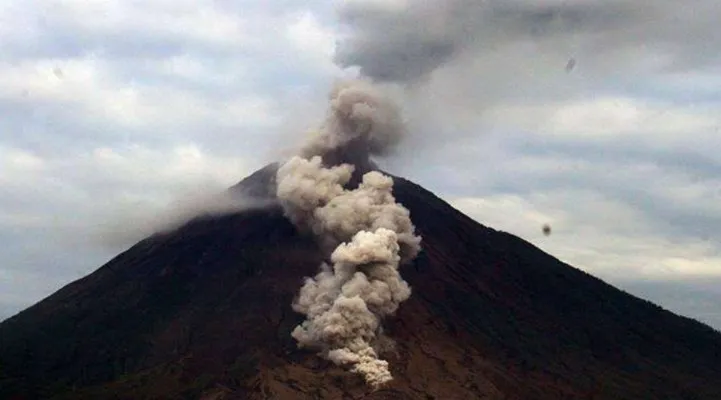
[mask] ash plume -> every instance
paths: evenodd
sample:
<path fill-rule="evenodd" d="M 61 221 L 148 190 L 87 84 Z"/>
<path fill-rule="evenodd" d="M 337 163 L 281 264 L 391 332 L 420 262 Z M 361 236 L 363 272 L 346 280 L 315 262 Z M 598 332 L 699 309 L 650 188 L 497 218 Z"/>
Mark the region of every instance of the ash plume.
<path fill-rule="evenodd" d="M 358 66 L 364 76 L 377 80 L 407 83 L 424 79 L 433 72 L 450 64 L 488 58 L 513 46 L 544 43 L 553 45 L 544 48 L 544 53 L 578 51 L 586 63 L 584 69 L 611 56 L 617 68 L 625 68 L 617 63 L 624 52 L 638 57 L 649 53 L 661 55 L 675 67 L 708 65 L 718 59 L 717 53 L 709 54 L 704 51 L 718 37 L 716 3 L 712 1 L 696 0 L 692 2 L 694 12 L 679 12 L 678 2 L 662 0 L 644 3 L 631 0 L 414 0 L 355 0 L 346 2 L 339 8 L 339 18 L 346 29 L 336 52 L 336 62 L 343 66 Z M 474 79 L 474 74 L 457 77 L 468 84 Z M 535 59 L 534 67 L 538 68 L 538 54 L 531 54 Z M 567 53 L 561 69 L 569 59 Z M 525 47 L 527 54 L 533 47 Z"/>
<path fill-rule="evenodd" d="M 338 81 L 331 90 L 329 97 L 329 114 L 319 130 L 301 147 L 300 156 L 307 158 L 320 155 L 326 165 L 351 164 L 364 171 L 373 168 L 369 155 L 380 155 L 390 152 L 400 141 L 405 133 L 405 128 L 398 108 L 379 87 L 364 80 Z"/>
<path fill-rule="evenodd" d="M 285 162 L 277 171 L 277 196 L 288 218 L 301 230 L 314 235 L 328 258 L 316 276 L 306 279 L 293 306 L 294 310 L 306 315 L 306 320 L 291 333 L 301 347 L 317 349 L 323 357 L 360 375 L 374 388 L 392 380 L 388 362 L 380 358 L 378 344 L 383 341 L 381 324 L 384 317 L 392 315 L 411 294 L 411 289 L 399 274 L 399 266 L 413 259 L 420 250 L 420 237 L 416 235 L 408 210 L 396 202 L 392 194 L 393 179 L 375 170 L 370 155 L 386 153 L 401 140 L 404 130 L 399 111 L 378 87 L 364 81 L 346 81 L 336 85 L 331 92 L 328 116 L 316 134 L 301 149 L 298 155 Z"/>
<path fill-rule="evenodd" d="M 438 131 L 444 131 L 443 144 L 455 140 L 459 136 L 478 134 L 480 121 L 493 127 L 495 112 L 515 111 L 516 107 L 571 101 L 607 90 L 609 80 L 632 83 L 660 79 L 687 71 L 710 72 L 720 57 L 719 52 L 709 51 L 720 39 L 718 1 L 694 0 L 685 8 L 670 0 L 646 2 L 626 0 L 353 0 L 343 2 L 337 10 L 341 26 L 334 58 L 338 66 L 358 69 L 362 75 L 375 81 L 400 85 L 408 96 L 405 106 L 414 130 L 413 141 L 438 142 Z"/>
<path fill-rule="evenodd" d="M 603 1 L 599 0 L 569 1 L 545 0 L 454 0 L 394 1 L 384 2 L 361 0 L 345 3 L 339 10 L 339 17 L 350 32 L 340 41 L 335 61 L 342 66 L 359 66 L 363 75 L 379 81 L 410 82 L 423 79 L 435 70 L 469 56 L 475 57 L 485 53 L 491 53 L 525 40 L 556 40 L 561 36 L 571 34 L 585 35 L 598 34 L 604 35 L 616 29 L 628 29 L 629 25 L 640 22 L 644 15 L 658 8 L 642 6 L 626 0 Z"/>

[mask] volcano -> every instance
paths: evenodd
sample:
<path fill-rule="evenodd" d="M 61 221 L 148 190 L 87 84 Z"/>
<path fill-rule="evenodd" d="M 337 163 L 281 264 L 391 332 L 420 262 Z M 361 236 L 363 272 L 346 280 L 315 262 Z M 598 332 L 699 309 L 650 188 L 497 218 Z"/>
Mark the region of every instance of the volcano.
<path fill-rule="evenodd" d="M 199 216 L 173 231 L 147 237 L 88 276 L 67 285 L 44 300 L 0 324 L 0 399 L 567 399 L 721 399 L 721 334 L 705 325 L 664 310 L 654 304 L 632 296 L 554 258 L 518 237 L 486 227 L 467 217 L 430 192 L 405 179 L 394 177 L 393 195 L 410 211 L 424 248 L 414 261 L 400 268 L 414 293 L 384 325 L 386 335 L 394 340 L 383 350 L 395 380 L 373 391 L 359 377 L 305 349 L 299 349 L 290 332 L 305 319 L 290 307 L 305 276 L 314 276 L 322 259 L 316 242 L 288 221 L 279 205 L 218 216 Z M 276 165 L 268 165 L 229 190 L 239 196 L 273 197 Z"/>

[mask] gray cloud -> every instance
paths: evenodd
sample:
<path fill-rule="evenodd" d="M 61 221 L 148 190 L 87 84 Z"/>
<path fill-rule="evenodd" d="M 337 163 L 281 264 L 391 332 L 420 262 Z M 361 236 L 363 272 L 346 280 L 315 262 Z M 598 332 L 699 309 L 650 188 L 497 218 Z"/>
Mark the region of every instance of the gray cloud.
<path fill-rule="evenodd" d="M 511 105 L 541 105 L 563 100 L 580 100 L 629 92 L 632 87 L 650 93 L 666 86 L 669 77 L 690 81 L 705 71 L 709 77 L 718 60 L 717 52 L 711 50 L 721 34 L 716 28 L 721 21 L 714 1 L 697 0 L 680 7 L 676 1 L 659 1 L 647 4 L 628 0 L 533 1 L 529 0 L 507 1 L 437 0 L 421 2 L 357 0 L 339 6 L 343 28 L 335 60 L 342 65 L 359 67 L 364 74 L 379 80 L 406 84 L 407 108 L 418 141 L 429 147 L 458 141 L 462 137 L 475 136 L 489 128 L 488 117 L 499 107 Z M 566 68 L 570 59 L 576 65 L 570 72 Z"/>
<path fill-rule="evenodd" d="M 435 165 L 444 164 L 443 168 L 424 170 L 413 165 L 392 164 L 392 169 L 426 182 L 431 189 L 450 197 L 471 197 L 480 199 L 500 195 L 514 196 L 532 203 L 539 212 L 563 211 L 568 219 L 564 226 L 570 237 L 553 236 L 554 243 L 567 240 L 571 251 L 574 244 L 581 248 L 605 248 L 608 254 L 598 253 L 596 259 L 584 260 L 582 265 L 570 258 L 573 264 L 603 275 L 616 273 L 604 270 L 608 264 L 602 258 L 610 259 L 621 249 L 605 246 L 621 234 L 631 243 L 649 238 L 672 242 L 680 255 L 683 248 L 707 242 L 721 234 L 721 181 L 718 177 L 719 160 L 699 161 L 696 154 L 670 148 L 660 151 L 631 146 L 622 138 L 613 143 L 590 143 L 586 141 L 550 140 L 548 135 L 535 133 L 492 136 L 476 144 L 465 143 L 465 151 L 428 151 L 423 161 Z M 612 268 L 625 274 L 637 273 L 645 268 L 632 258 L 614 259 L 617 265 Z M 581 231 L 593 226 L 600 235 L 582 245 L 578 242 Z M 528 221 L 531 231 L 538 234 L 527 239 L 543 240 L 538 227 L 543 221 Z M 621 204 L 634 214 L 629 216 L 615 208 L 604 209 L 604 204 Z M 718 257 L 721 248 L 713 244 L 706 255 Z M 519 224 L 512 233 L 527 234 L 523 224 Z M 582 193 L 591 194 L 595 200 L 590 203 L 583 200 Z M 565 257 L 558 249 L 550 249 L 556 256 Z M 511 221 L 524 215 L 505 215 Z M 495 218 L 489 223 L 493 226 L 503 223 Z M 695 273 L 692 268 L 678 275 Z M 712 273 L 711 263 L 704 273 Z M 653 274 L 652 268 L 643 273 Z M 659 266 L 658 274 L 665 273 Z M 650 251 L 661 253 L 660 249 Z"/>
<path fill-rule="evenodd" d="M 151 204 L 139 202 L 102 210 L 102 216 L 95 217 L 99 223 L 88 233 L 92 242 L 102 245 L 113 251 L 122 250 L 155 233 L 173 231 L 196 217 L 228 215 L 245 210 L 262 208 L 269 205 L 268 201 L 250 197 L 243 197 L 236 193 L 227 192 L 225 187 L 218 185 L 206 185 L 194 189 L 194 193 L 181 195 L 173 199 L 167 204 Z"/>
<path fill-rule="evenodd" d="M 218 193 L 277 156 L 273 145 L 281 140 L 273 135 L 284 117 L 277 112 L 297 103 L 310 86 L 324 86 L 330 79 L 332 42 L 319 18 L 297 3 L 279 2 L 269 7 L 236 3 L 153 0 L 139 4 L 124 2 L 30 1 L 10 4 L 0 11 L 0 50 L 4 54 L 0 66 L 0 238 L 4 262 L 0 271 L 0 313 L 4 316 L 43 298 L 63 284 L 87 274 L 129 244 L 156 229 L 163 229 L 197 211 L 197 200 Z M 220 201 L 211 211 L 226 211 L 226 202 Z"/>
<path fill-rule="evenodd" d="M 454 62 L 473 62 L 473 58 L 488 57 L 515 45 L 527 45 L 529 50 L 542 45 L 544 52 L 539 58 L 548 57 L 549 53 L 559 53 L 574 58 L 586 68 L 597 68 L 596 62 L 610 55 L 625 55 L 637 60 L 639 56 L 658 56 L 662 59 L 659 65 L 676 68 L 696 67 L 718 61 L 718 54 L 708 51 L 720 34 L 716 28 L 719 19 L 714 1 L 694 0 L 679 8 L 678 2 L 663 0 L 644 4 L 628 0 L 605 1 L 599 0 L 556 1 L 520 0 L 508 1 L 432 0 L 421 2 L 402 2 L 352 1 L 339 8 L 341 20 L 348 28 L 348 33 L 340 43 L 337 61 L 342 64 L 359 66 L 366 75 L 380 80 L 411 81 L 426 77 L 435 70 Z M 616 65 L 624 70 L 629 66 Z"/>

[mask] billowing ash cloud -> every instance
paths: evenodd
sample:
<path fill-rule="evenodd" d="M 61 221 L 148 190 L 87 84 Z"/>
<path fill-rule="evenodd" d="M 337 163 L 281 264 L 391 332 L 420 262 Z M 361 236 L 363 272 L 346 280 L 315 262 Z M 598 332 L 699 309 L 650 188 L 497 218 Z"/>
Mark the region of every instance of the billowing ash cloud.
<path fill-rule="evenodd" d="M 411 290 L 399 273 L 399 266 L 415 257 L 420 249 L 420 237 L 416 236 L 408 210 L 396 202 L 392 194 L 393 179 L 373 170 L 370 155 L 384 153 L 397 144 L 404 131 L 398 109 L 374 86 L 362 80 L 339 83 L 331 92 L 328 117 L 317 133 L 300 151 L 300 155 L 292 158 L 279 168 L 277 175 L 277 196 L 287 215 L 300 229 L 317 237 L 328 258 L 315 277 L 307 279 L 293 305 L 294 309 L 308 318 L 291 333 L 301 347 L 317 348 L 324 357 L 363 376 L 367 383 L 376 387 L 392 379 L 387 362 L 379 358 L 378 342 L 382 341 L 381 324 L 384 317 L 395 313 L 401 303 L 410 296 Z M 364 173 L 359 182 L 354 182 L 360 173 Z"/>
<path fill-rule="evenodd" d="M 348 163 L 365 170 L 372 167 L 368 156 L 384 154 L 392 150 L 400 141 L 405 133 L 405 128 L 398 108 L 379 87 L 363 80 L 338 81 L 332 89 L 329 98 L 329 111 L 328 116 L 318 131 L 304 145 L 300 152 L 301 157 L 322 156 L 325 164 L 332 165 Z"/>

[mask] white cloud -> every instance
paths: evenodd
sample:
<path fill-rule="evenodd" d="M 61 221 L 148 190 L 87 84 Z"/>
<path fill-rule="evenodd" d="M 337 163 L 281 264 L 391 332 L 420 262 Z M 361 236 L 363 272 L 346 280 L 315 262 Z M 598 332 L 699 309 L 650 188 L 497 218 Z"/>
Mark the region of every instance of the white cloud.
<path fill-rule="evenodd" d="M 234 13 L 227 13 L 213 5 L 212 1 L 183 1 L 171 2 L 164 0 L 154 0 L 139 2 L 132 2 L 120 0 L 73 0 L 71 1 L 53 1 L 41 4 L 39 8 L 45 12 L 45 16 L 60 28 L 79 31 L 88 36 L 120 36 L 127 35 L 134 36 L 140 34 L 160 39 L 171 39 L 175 41 L 197 41 L 211 45 L 235 48 L 250 46 L 260 46 L 262 42 L 261 38 L 251 32 L 252 16 L 245 17 Z"/>
<path fill-rule="evenodd" d="M 102 148 L 97 148 L 86 154 L 80 156 L 78 162 L 86 165 L 73 165 L 71 169 L 83 171 L 91 170 L 98 171 L 102 174 L 100 180 L 107 181 L 113 179 L 129 181 L 125 184 L 117 187 L 126 187 L 129 182 L 144 185 L 153 185 L 157 187 L 170 186 L 179 182 L 193 184 L 206 182 L 219 185 L 231 185 L 239 178 L 252 171 L 240 158 L 223 158 L 210 155 L 204 152 L 195 144 L 185 144 L 170 149 L 154 150 L 137 145 L 130 146 L 124 149 Z"/>
<path fill-rule="evenodd" d="M 104 147 L 77 154 L 73 159 L 51 158 L 38 161 L 30 157 L 34 167 L 10 170 L 1 175 L 0 187 L 6 194 L 3 200 L 18 199 L 2 209 L 1 215 L 7 229 L 44 220 L 49 225 L 62 230 L 65 225 L 87 231 L 101 216 L 107 218 L 116 210 L 123 210 L 134 204 L 143 209 L 163 207 L 189 193 L 219 193 L 253 170 L 243 159 L 232 157 L 222 157 L 209 154 L 195 144 L 186 144 L 168 149 L 152 149 L 137 145 L 121 149 Z M 16 152 L 26 165 L 28 156 L 21 152 Z M 88 219 L 78 220 L 74 215 L 85 214 Z M 40 163 L 44 168 L 39 170 L 34 166 Z"/>
<path fill-rule="evenodd" d="M 0 50 L 4 55 L 0 68 L 0 234 L 5 261 L 0 273 L 12 278 L 0 281 L 0 306 L 25 307 L 69 280 L 89 272 L 123 247 L 195 209 L 202 203 L 216 210 L 228 208 L 228 203 L 207 198 L 221 192 L 266 162 L 267 142 L 273 141 L 290 103 L 288 95 L 335 74 L 330 58 L 333 44 L 332 29 L 307 8 L 310 4 L 235 2 L 150 0 L 144 1 L 13 1 L 0 9 Z M 25 291 L 26 298 L 13 287 L 34 287 L 42 279 L 43 288 Z M 98 241 L 113 248 L 98 247 Z"/>
<path fill-rule="evenodd" d="M 286 31 L 287 38 L 299 51 L 308 56 L 310 60 L 331 69 L 338 69 L 332 61 L 335 48 L 335 41 L 336 33 L 328 27 L 323 26 L 311 12 L 306 11 L 294 16 L 294 20 L 287 26 Z"/>
<path fill-rule="evenodd" d="M 452 199 L 450 204 L 484 224 L 519 236 L 568 263 L 602 277 L 614 280 L 631 279 L 679 279 L 697 276 L 721 276 L 721 251 L 710 241 L 704 241 L 697 238 L 671 235 L 664 231 L 664 223 L 656 220 L 622 199 L 608 198 L 597 192 L 558 189 L 551 192 L 534 193 L 526 196 L 512 195 L 490 195 L 486 197 L 467 197 Z M 547 223 L 552 229 L 550 236 L 543 235 L 542 228 Z"/>
<path fill-rule="evenodd" d="M 7 179 L 12 175 L 19 173 L 36 173 L 41 171 L 45 168 L 45 163 L 43 159 L 27 151 L 16 148 L 7 147 L 0 145 L 0 182 L 5 179 Z"/>
<path fill-rule="evenodd" d="M 721 119 L 718 112 L 721 107 L 716 105 L 702 107 L 696 104 L 681 105 L 668 102 L 646 100 L 627 96 L 614 96 L 532 105 L 515 106 L 507 105 L 494 108 L 488 113 L 493 122 L 507 121 L 513 126 L 528 130 L 533 130 L 542 135 L 558 135 L 576 137 L 587 139 L 619 139 L 624 140 L 640 138 L 653 142 L 671 143 L 689 140 L 688 135 L 702 135 L 707 138 L 721 127 Z"/>
<path fill-rule="evenodd" d="M 659 106 L 653 106 L 637 100 L 628 98 L 603 98 L 590 101 L 579 102 L 562 106 L 552 114 L 546 132 L 553 133 L 577 135 L 610 136 L 637 134 L 647 135 L 655 137 L 672 134 L 681 134 L 701 131 L 705 129 L 713 129 L 721 124 L 721 119 L 715 115 L 707 115 L 691 110 L 685 110 L 681 107 Z"/>
<path fill-rule="evenodd" d="M 219 124 L 265 127 L 277 123 L 273 102 L 261 95 L 250 92 L 241 92 L 229 98 L 215 98 L 185 90 L 176 86 L 161 84 L 144 84 L 131 81 L 121 81 L 114 73 L 111 61 L 90 56 L 78 59 L 45 59 L 14 64 L 6 63 L 0 65 L 0 97 L 5 100 L 29 104 L 39 103 L 53 104 L 57 107 L 74 107 L 72 116 L 78 119 L 101 120 L 114 125 L 129 127 L 146 127 L 171 126 L 212 121 Z M 177 64 L 178 58 L 173 58 L 167 62 Z M 214 71 L 207 69 L 207 75 L 212 76 Z M 185 66 L 192 65 L 186 57 Z M 181 73 L 189 73 L 187 66 Z M 66 109 L 62 112 L 71 112 Z"/>
<path fill-rule="evenodd" d="M 188 143 L 176 147 L 154 149 L 135 144 L 124 148 L 101 147 L 74 154 L 72 158 L 59 157 L 41 158 L 24 150 L 0 147 L 0 229 L 6 261 L 0 273 L 10 277 L 7 281 L 0 279 L 0 303 L 17 307 L 26 306 L 53 291 L 62 283 L 88 273 L 109 257 L 155 231 L 164 229 L 199 212 L 230 210 L 248 204 L 241 199 L 227 199 L 221 195 L 224 190 L 252 171 L 253 167 L 241 158 L 217 156 L 206 152 L 198 144 Z"/>

